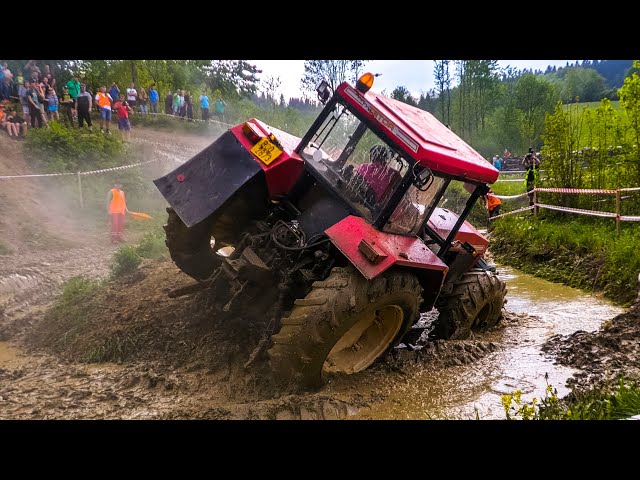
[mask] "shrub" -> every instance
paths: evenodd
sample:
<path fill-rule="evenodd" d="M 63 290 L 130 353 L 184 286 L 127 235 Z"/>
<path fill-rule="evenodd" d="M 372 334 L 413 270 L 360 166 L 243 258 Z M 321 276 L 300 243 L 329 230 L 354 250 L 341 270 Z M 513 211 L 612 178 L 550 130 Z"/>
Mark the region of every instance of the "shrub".
<path fill-rule="evenodd" d="M 113 260 L 111 267 L 111 272 L 113 277 L 117 277 L 135 271 L 141 262 L 142 258 L 137 252 L 135 246 L 127 245 L 122 247 L 121 247 L 114 253 Z"/>

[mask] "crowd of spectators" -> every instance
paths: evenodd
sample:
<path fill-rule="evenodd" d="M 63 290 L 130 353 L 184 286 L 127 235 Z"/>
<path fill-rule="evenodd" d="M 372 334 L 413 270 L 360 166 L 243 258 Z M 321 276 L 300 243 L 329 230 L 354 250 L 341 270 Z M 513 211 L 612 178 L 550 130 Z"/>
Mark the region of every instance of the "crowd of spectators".
<path fill-rule="evenodd" d="M 127 137 L 131 127 L 128 115 L 138 113 L 142 116 L 161 113 L 158 109 L 160 95 L 154 82 L 147 89 L 132 82 L 123 93 L 114 80 L 108 90 L 106 85 L 97 86 L 95 95 L 74 71 L 70 80 L 61 85 L 56 82 L 56 78 L 50 65 L 42 65 L 42 71 L 36 61 L 30 60 L 14 74 L 8 67 L 6 61 L 0 64 L 0 124 L 10 137 L 23 138 L 29 128 L 40 128 L 47 127 L 50 121 L 60 121 L 72 128 L 84 128 L 93 129 L 91 112 L 96 109 L 100 114 L 100 127 L 102 132 L 109 135 L 112 110 L 118 119 L 118 127 Z M 165 98 L 165 109 L 164 113 L 192 121 L 194 98 L 189 91 L 177 90 L 173 93 L 169 92 Z M 209 121 L 209 99 L 204 93 L 200 98 L 202 120 Z M 214 113 L 222 120 L 224 115 L 224 102 L 219 97 Z"/>

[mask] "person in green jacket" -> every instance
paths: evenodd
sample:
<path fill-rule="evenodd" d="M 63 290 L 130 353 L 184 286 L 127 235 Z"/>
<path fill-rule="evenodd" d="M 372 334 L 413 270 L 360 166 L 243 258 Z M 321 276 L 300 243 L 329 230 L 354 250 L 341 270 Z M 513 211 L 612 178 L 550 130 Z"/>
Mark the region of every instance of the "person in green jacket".
<path fill-rule="evenodd" d="M 80 93 L 80 83 L 78 79 L 78 75 L 74 74 L 72 79 L 67 82 L 66 85 L 68 92 L 71 97 L 73 101 L 72 109 L 73 118 L 77 118 L 77 114 L 76 101 L 77 98 Z"/>

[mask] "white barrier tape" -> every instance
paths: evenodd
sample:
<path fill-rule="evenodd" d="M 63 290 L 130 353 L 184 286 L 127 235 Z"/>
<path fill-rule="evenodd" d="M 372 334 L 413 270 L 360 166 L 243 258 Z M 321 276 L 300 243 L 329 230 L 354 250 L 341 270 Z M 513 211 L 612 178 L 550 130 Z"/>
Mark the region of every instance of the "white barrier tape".
<path fill-rule="evenodd" d="M 538 192 L 563 193 L 570 194 L 616 194 L 616 190 L 594 189 L 584 189 L 562 188 L 540 188 L 536 187 L 535 190 Z"/>
<path fill-rule="evenodd" d="M 205 120 L 193 118 L 189 119 L 186 117 L 182 117 L 170 114 L 167 114 L 163 112 L 153 113 L 155 112 L 148 112 L 147 115 L 160 115 L 170 117 L 177 119 L 183 119 L 189 121 L 212 123 L 210 122 L 216 123 L 227 126 L 231 126 L 231 127 L 235 126 L 234 124 L 230 124 L 225 122 L 223 122 L 216 120 L 210 119 L 206 121 Z M 143 116 L 145 115 L 141 114 L 139 115 Z M 140 112 L 135 112 L 138 113 Z"/>
<path fill-rule="evenodd" d="M 534 208 L 534 206 L 528 206 L 519 209 L 504 213 L 504 214 L 497 215 L 489 218 L 490 221 L 495 219 L 498 218 L 513 214 L 518 213 L 525 211 L 530 210 Z"/>
<path fill-rule="evenodd" d="M 0 179 L 8 179 L 23 178 L 46 177 L 64 176 L 67 175 L 77 175 L 77 173 L 72 173 L 68 172 L 70 173 L 61 173 L 43 174 L 39 174 L 17 175 L 12 175 L 0 176 Z"/>
<path fill-rule="evenodd" d="M 493 195 L 496 197 L 500 199 L 513 199 L 522 197 L 527 195 L 527 192 L 516 195 L 509 196 Z"/>
<path fill-rule="evenodd" d="M 640 221 L 640 216 L 620 216 L 620 220 L 623 221 Z"/>
<path fill-rule="evenodd" d="M 640 189 L 640 187 L 632 187 L 630 188 L 621 188 L 618 190 L 623 191 L 639 191 Z"/>
<path fill-rule="evenodd" d="M 504 182 L 523 182 L 525 181 L 524 178 L 520 179 L 502 179 L 498 178 L 495 183 Z"/>
<path fill-rule="evenodd" d="M 500 171 L 500 175 L 505 174 L 523 174 L 527 172 L 525 171 Z M 539 173 L 545 172 L 545 170 L 538 170 Z"/>
<path fill-rule="evenodd" d="M 8 176 L 0 176 L 0 179 L 30 178 L 37 177 L 52 177 L 57 176 L 80 175 L 88 175 L 120 170 L 131 168 L 154 162 L 160 160 L 156 158 L 156 159 L 151 160 L 134 164 L 127 165 L 92 171 L 82 172 L 69 172 L 63 173 L 41 174 L 16 175 Z"/>
<path fill-rule="evenodd" d="M 580 209 L 568 207 L 561 207 L 557 206 L 538 203 L 537 206 L 543 208 L 559 211 L 588 215 L 602 217 L 616 218 L 616 213 L 595 211 L 591 210 Z"/>
<path fill-rule="evenodd" d="M 85 172 L 79 172 L 76 174 L 83 175 L 87 175 L 96 174 L 113 171 L 121 170 L 135 167 L 147 164 L 153 162 L 160 160 L 156 158 L 151 160 L 134 164 L 127 165 L 98 170 Z"/>

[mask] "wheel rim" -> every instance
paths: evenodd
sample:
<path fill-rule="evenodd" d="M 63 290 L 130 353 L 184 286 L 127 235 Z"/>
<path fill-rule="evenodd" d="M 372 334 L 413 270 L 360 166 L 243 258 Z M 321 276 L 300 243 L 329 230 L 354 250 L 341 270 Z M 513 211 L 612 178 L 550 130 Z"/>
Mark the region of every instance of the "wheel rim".
<path fill-rule="evenodd" d="M 404 322 L 404 310 L 397 305 L 388 305 L 378 309 L 373 309 L 360 313 L 353 326 L 336 343 L 324 362 L 323 371 L 335 373 L 339 372 L 349 374 L 356 373 L 365 369 L 373 363 L 392 343 Z"/>

